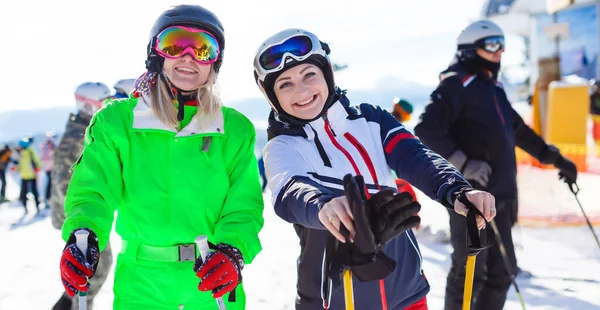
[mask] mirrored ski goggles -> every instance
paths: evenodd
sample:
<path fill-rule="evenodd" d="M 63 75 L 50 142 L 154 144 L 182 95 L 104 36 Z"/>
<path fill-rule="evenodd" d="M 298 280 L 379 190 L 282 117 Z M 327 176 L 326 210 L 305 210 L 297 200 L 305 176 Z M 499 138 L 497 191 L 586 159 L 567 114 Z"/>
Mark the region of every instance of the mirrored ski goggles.
<path fill-rule="evenodd" d="M 321 43 L 316 37 L 311 37 L 304 34 L 288 37 L 287 39 L 282 42 L 272 45 L 262 51 L 258 59 L 259 65 L 263 70 L 260 72 L 261 78 L 272 72 L 275 72 L 281 70 L 285 64 L 284 60 L 289 56 L 297 61 L 301 61 L 309 57 L 314 54 L 326 55 L 326 51 L 322 48 Z"/>
<path fill-rule="evenodd" d="M 195 57 L 196 61 L 202 64 L 211 64 L 217 60 L 220 52 L 219 44 L 214 36 L 203 30 L 180 26 L 173 26 L 165 29 L 158 34 L 156 42 L 155 49 L 160 56 L 167 58 L 173 59 L 181 57 L 187 53 Z"/>
<path fill-rule="evenodd" d="M 495 53 L 499 51 L 500 50 L 504 50 L 505 46 L 505 41 L 503 36 L 497 36 L 493 37 L 490 37 L 482 39 L 479 43 L 478 46 L 486 51 L 491 53 Z"/>

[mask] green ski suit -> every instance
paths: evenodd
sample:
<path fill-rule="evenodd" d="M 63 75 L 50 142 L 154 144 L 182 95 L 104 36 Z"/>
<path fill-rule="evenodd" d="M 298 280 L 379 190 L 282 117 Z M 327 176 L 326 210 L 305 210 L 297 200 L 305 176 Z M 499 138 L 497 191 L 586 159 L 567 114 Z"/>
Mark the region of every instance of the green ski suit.
<path fill-rule="evenodd" d="M 113 309 L 218 309 L 210 292 L 200 292 L 197 288 L 199 281 L 193 270 L 194 260 L 180 262 L 181 244 L 193 244 L 197 235 L 206 235 L 210 242 L 231 244 L 242 252 L 246 264 L 251 262 L 261 249 L 258 234 L 264 223 L 262 213 L 264 208 L 257 163 L 254 153 L 255 131 L 251 121 L 232 108 L 223 107 L 219 116 L 203 129 L 194 115 L 198 107 L 185 106 L 186 118 L 181 124 L 182 130 L 169 129 L 155 117 L 149 105 L 150 98 L 144 97 L 115 100 L 97 112 L 86 131 L 84 151 L 73 167 L 74 171 L 65 200 L 66 219 L 62 230 L 65 241 L 74 229 L 86 227 L 98 234 L 100 251 L 107 245 L 116 210 L 116 231 L 123 239 L 123 247 L 116 261 Z M 228 294 L 224 296 L 228 310 L 245 308 L 245 296 L 241 283 L 236 290 L 237 302 L 227 303 Z"/>

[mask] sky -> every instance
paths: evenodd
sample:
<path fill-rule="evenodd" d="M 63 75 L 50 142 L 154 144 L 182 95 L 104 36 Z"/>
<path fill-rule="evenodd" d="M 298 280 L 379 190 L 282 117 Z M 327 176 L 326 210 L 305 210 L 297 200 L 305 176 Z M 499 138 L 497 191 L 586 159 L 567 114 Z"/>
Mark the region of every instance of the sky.
<path fill-rule="evenodd" d="M 374 88 L 383 78 L 390 77 L 430 85 L 436 85 L 438 73 L 448 65 L 455 49 L 455 40 L 461 29 L 478 18 L 483 4 L 483 0 L 356 1 L 320 0 L 306 0 L 296 3 L 268 0 L 223 0 L 195 2 L 215 12 L 225 27 L 226 44 L 224 63 L 218 78 L 224 102 L 262 95 L 253 80 L 252 65 L 255 52 L 264 39 L 285 28 L 303 28 L 316 34 L 321 40 L 329 43 L 332 50 L 331 58 L 334 62 L 350 65 L 347 69 L 336 74 L 336 84 L 349 89 Z M 136 1 L 130 0 L 112 1 L 3 1 L 0 5 L 0 29 L 3 29 L 0 56 L 3 72 L 0 78 L 3 95 L 0 112 L 75 105 L 73 91 L 81 83 L 91 81 L 103 82 L 111 88 L 119 79 L 136 78 L 145 71 L 146 48 L 149 38 L 149 32 L 156 18 L 169 6 L 182 3 L 177 1 Z"/>

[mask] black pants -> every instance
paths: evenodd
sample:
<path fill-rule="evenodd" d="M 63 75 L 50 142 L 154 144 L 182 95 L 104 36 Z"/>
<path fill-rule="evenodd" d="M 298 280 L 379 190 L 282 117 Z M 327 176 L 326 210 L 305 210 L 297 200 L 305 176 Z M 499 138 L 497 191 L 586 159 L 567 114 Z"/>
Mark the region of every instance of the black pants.
<path fill-rule="evenodd" d="M 4 198 L 5 196 L 6 184 L 6 180 L 5 173 L 6 171 L 2 169 L 0 169 L 0 184 L 1 182 L 0 189 L 0 197 Z"/>
<path fill-rule="evenodd" d="M 498 244 L 490 248 L 482 251 L 476 256 L 476 260 L 471 309 L 478 310 L 490 310 L 503 309 L 508 290 L 511 284 L 511 278 L 506 269 Z M 466 218 L 450 210 L 450 221 L 451 241 L 454 251 L 452 255 L 452 265 L 447 278 L 445 305 L 445 310 L 462 310 L 466 263 L 468 252 L 466 245 Z M 516 261 L 511 232 L 513 221 L 513 202 L 502 203 L 496 202 L 498 212 L 494 220 L 498 228 L 508 255 L 512 271 L 516 270 Z"/>
<path fill-rule="evenodd" d="M 20 199 L 25 209 L 26 210 L 27 210 L 26 206 L 27 198 L 26 193 L 31 192 L 34 196 L 36 208 L 39 212 L 39 197 L 37 185 L 37 181 L 36 179 L 26 180 L 23 179 L 21 183 Z"/>
<path fill-rule="evenodd" d="M 52 186 L 51 171 L 46 171 L 46 180 L 47 182 L 45 190 L 45 198 L 46 204 L 48 207 L 51 194 Z"/>

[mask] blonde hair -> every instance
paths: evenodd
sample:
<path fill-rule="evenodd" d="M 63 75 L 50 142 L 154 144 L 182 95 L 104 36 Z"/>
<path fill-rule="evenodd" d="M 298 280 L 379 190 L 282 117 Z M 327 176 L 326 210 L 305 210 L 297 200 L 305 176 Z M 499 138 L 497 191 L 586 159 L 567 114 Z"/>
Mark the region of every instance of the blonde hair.
<path fill-rule="evenodd" d="M 199 125 L 203 129 L 217 116 L 222 106 L 217 79 L 217 75 L 211 67 L 210 72 L 206 83 L 197 90 L 197 98 L 199 102 L 197 114 L 193 117 L 197 117 Z M 168 85 L 158 75 L 156 83 L 150 87 L 151 95 L 151 107 L 156 117 L 166 126 L 180 130 L 177 118 L 177 110 L 172 101 L 171 91 Z"/>

